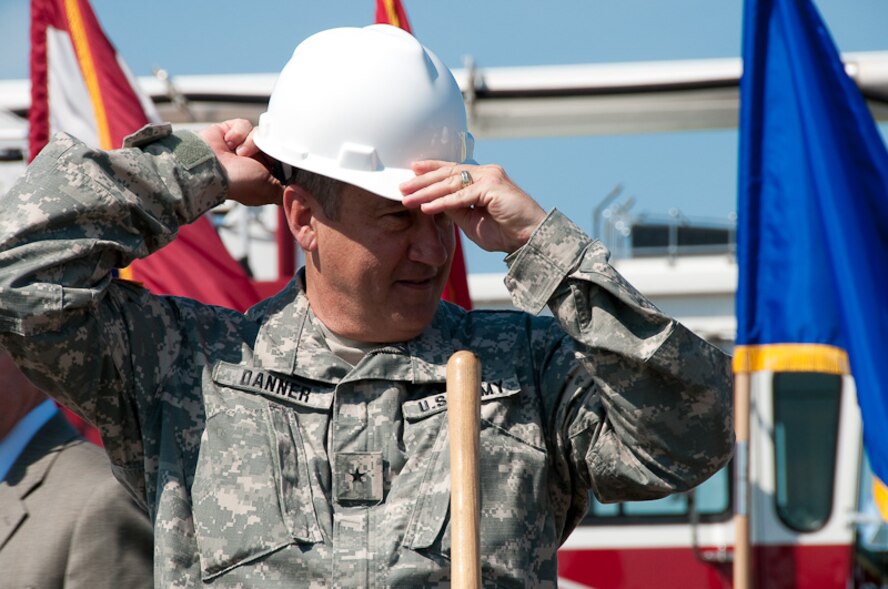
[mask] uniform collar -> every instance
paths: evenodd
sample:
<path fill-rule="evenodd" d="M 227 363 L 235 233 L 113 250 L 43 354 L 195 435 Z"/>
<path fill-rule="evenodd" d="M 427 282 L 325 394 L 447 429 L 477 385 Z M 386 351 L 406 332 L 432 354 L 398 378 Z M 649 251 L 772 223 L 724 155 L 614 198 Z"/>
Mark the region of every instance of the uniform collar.
<path fill-rule="evenodd" d="M 346 380 L 379 379 L 421 383 L 445 381 L 447 361 L 452 353 L 458 349 L 455 337 L 455 327 L 462 322 L 466 314 L 462 309 L 448 303 L 440 304 L 431 324 L 416 338 L 406 342 L 383 345 L 370 351 L 354 368 L 331 352 L 321 331 L 310 319 L 310 308 L 304 287 L 304 268 L 279 294 L 249 312 L 252 318 L 262 323 L 255 345 L 255 362 L 268 370 L 332 384 Z"/>

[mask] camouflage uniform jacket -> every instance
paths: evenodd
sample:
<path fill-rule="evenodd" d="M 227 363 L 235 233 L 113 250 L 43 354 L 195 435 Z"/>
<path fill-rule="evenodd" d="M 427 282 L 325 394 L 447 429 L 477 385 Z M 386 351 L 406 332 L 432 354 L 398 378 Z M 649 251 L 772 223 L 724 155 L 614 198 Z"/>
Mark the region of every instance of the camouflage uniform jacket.
<path fill-rule="evenodd" d="M 732 448 L 730 382 L 727 357 L 657 310 L 619 276 L 607 262 L 607 251 L 555 210 L 524 247 L 508 257 L 507 285 L 517 307 L 536 313 L 547 304 L 555 317 L 539 317 L 523 312 L 467 312 L 443 303 L 432 323 L 417 339 L 372 350 L 353 368 L 330 352 L 314 320 L 299 279 L 244 315 L 182 298 L 154 296 L 136 285 L 112 278 L 111 271 L 159 248 L 172 239 L 177 229 L 224 199 L 228 182 L 215 157 L 196 136 L 153 126 L 132 137 L 124 149 L 108 153 L 93 150 L 65 135 L 48 146 L 0 203 L 0 339 L 34 380 L 98 426 L 118 477 L 150 509 L 155 525 L 157 587 L 196 587 L 207 581 L 218 587 L 420 587 L 448 585 L 450 548 L 446 360 L 457 349 L 472 349 L 483 362 L 481 449 L 481 531 L 484 584 L 491 587 L 554 587 L 557 575 L 556 549 L 584 515 L 590 489 L 603 501 L 660 497 L 696 485 L 726 463 Z"/>

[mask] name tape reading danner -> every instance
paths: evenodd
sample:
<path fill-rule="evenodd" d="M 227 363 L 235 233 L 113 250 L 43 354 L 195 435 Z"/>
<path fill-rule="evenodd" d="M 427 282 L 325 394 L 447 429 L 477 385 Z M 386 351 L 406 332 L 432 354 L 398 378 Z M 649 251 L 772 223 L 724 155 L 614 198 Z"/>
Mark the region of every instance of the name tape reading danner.
<path fill-rule="evenodd" d="M 220 385 L 257 394 L 276 397 L 297 404 L 318 409 L 327 409 L 331 407 L 333 399 L 333 392 L 329 387 L 319 388 L 314 388 L 307 384 L 291 378 L 254 367 L 247 367 L 224 363 L 220 363 L 215 366 L 213 373 L 213 381 Z"/>

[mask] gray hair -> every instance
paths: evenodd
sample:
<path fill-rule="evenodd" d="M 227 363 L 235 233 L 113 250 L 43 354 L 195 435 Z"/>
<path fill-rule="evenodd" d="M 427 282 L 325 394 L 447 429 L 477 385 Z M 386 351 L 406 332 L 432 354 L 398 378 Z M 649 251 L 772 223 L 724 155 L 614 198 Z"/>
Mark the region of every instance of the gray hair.
<path fill-rule="evenodd" d="M 342 192 L 346 184 L 338 180 L 302 169 L 294 168 L 289 183 L 297 185 L 311 194 L 320 204 L 326 216 L 332 220 L 337 220 L 339 216 Z"/>

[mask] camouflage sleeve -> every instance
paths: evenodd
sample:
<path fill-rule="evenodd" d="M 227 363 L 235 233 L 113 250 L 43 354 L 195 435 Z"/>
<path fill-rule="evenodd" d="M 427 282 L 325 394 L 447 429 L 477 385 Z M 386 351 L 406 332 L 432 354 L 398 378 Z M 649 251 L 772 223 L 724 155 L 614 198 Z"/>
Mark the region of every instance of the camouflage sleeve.
<path fill-rule="evenodd" d="M 558 211 L 552 211 L 524 247 L 508 257 L 509 270 L 505 281 L 518 308 L 537 313 L 547 304 L 558 322 L 536 343 L 537 377 L 553 440 L 567 461 L 577 501 L 590 488 L 602 502 L 654 498 L 696 486 L 728 462 L 733 446 L 731 379 L 729 357 L 662 313 L 618 274 L 608 261 L 609 251 L 599 242 L 592 240 Z"/>
<path fill-rule="evenodd" d="M 0 203 L 0 342 L 35 383 L 91 422 L 99 424 L 104 439 L 133 439 L 132 447 L 105 443 L 115 465 L 137 464 L 139 431 L 136 384 L 149 391 L 153 378 L 168 369 L 179 345 L 177 331 L 169 328 L 176 319 L 175 308 L 135 286 L 112 278 L 112 270 L 153 252 L 173 239 L 179 226 L 191 221 L 225 197 L 228 183 L 207 144 L 191 133 L 172 134 L 168 126 L 149 126 L 127 140 L 126 148 L 108 152 L 93 150 L 69 135 L 60 135 L 42 151 Z"/>

